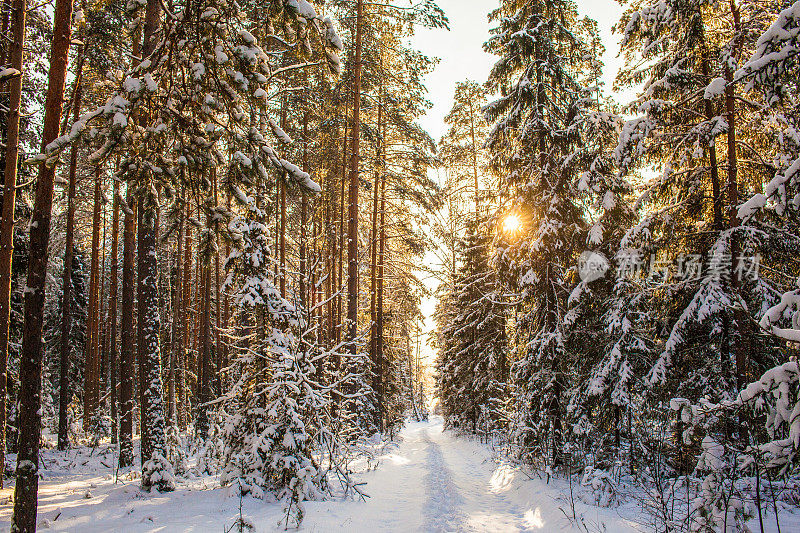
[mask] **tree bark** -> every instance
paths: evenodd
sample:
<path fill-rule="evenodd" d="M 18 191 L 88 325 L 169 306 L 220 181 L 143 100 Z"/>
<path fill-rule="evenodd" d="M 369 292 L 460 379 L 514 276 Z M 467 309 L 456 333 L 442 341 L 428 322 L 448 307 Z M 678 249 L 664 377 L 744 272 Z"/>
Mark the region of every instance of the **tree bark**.
<path fill-rule="evenodd" d="M 472 160 L 474 187 L 474 198 L 476 222 L 479 217 L 479 180 L 477 156 L 478 154 L 474 117 L 475 115 L 472 101 L 470 101 L 470 125 Z"/>
<path fill-rule="evenodd" d="M 202 304 L 201 308 L 200 341 L 199 345 L 200 351 L 200 365 L 202 369 L 198 390 L 199 403 L 195 427 L 197 436 L 204 440 L 208 437 L 209 425 L 208 408 L 205 404 L 210 401 L 212 396 L 211 383 L 212 364 L 211 349 L 210 327 L 211 259 L 208 252 L 200 270 L 204 279 L 203 283 Z M 212 223 L 210 211 L 207 215 L 208 232 Z"/>
<path fill-rule="evenodd" d="M 347 135 L 345 135 L 344 147 L 342 166 L 342 175 L 339 190 L 339 206 L 338 219 L 339 223 L 338 242 L 338 254 L 337 283 L 334 290 L 336 291 L 336 315 L 335 319 L 336 329 L 336 344 L 341 343 L 342 337 L 342 320 L 343 302 L 344 298 L 342 292 L 344 288 L 344 260 L 345 240 L 347 236 L 345 229 L 345 184 L 347 180 L 349 157 L 349 153 L 347 149 Z M 340 355 L 337 355 L 337 369 L 341 366 Z M 352 131 L 352 122 L 350 126 Z"/>
<path fill-rule="evenodd" d="M 141 458 L 142 464 L 152 458 L 155 452 L 165 456 L 165 422 L 162 396 L 163 392 L 159 335 L 160 331 L 160 321 L 157 282 L 157 263 L 156 246 L 158 231 L 157 223 L 158 199 L 150 193 L 146 193 L 140 200 L 140 225 L 138 229 L 138 279 L 139 311 L 137 323 L 140 395 Z"/>
<path fill-rule="evenodd" d="M 13 253 L 14 219 L 16 204 L 16 187 L 19 153 L 19 128 L 22 82 L 22 74 L 9 81 L 9 108 L 6 118 L 6 150 L 5 155 L 3 201 L 0 217 L 0 488 L 4 487 L 6 436 L 7 400 L 7 369 L 10 314 L 11 284 Z M 11 67 L 22 73 L 26 22 L 26 0 L 14 0 L 11 11 L 13 38 L 10 48 Z"/>
<path fill-rule="evenodd" d="M 40 165 L 30 232 L 30 254 L 24 308 L 24 323 L 20 370 L 21 383 L 20 388 L 19 434 L 14 509 L 11 527 L 12 532 L 34 533 L 36 527 L 38 482 L 39 446 L 41 431 L 41 383 L 43 356 L 42 347 L 42 328 L 55 169 L 55 165 L 43 161 Z M 63 109 L 64 91 L 71 37 L 73 0 L 56 0 L 43 132 L 42 150 L 56 138 L 59 132 L 59 123 Z M 14 4 L 21 9 L 15 12 L 15 20 L 19 21 L 18 28 L 24 29 L 24 4 Z M 19 48 L 14 51 L 15 58 L 21 58 L 21 39 Z M 13 216 L 13 210 L 4 210 L 5 216 Z M 6 163 L 14 162 L 16 158 L 8 156 Z M 7 176 L 6 185 L 16 185 Z M 3 291 L 3 300 L 8 292 Z"/>
<path fill-rule="evenodd" d="M 286 264 L 286 193 L 287 173 L 284 172 L 278 182 L 279 192 L 280 214 L 279 249 L 279 283 L 281 296 L 285 299 L 287 295 L 286 290 L 287 273 Z M 286 107 L 285 96 L 281 108 L 281 128 L 285 130 L 287 126 Z"/>
<path fill-rule="evenodd" d="M 119 266 L 118 262 L 120 205 L 119 204 L 119 184 L 115 179 L 113 187 L 113 205 L 111 251 L 109 290 L 109 304 L 107 325 L 109 329 L 109 344 L 108 348 L 109 358 L 109 389 L 111 412 L 111 421 L 112 427 L 111 435 L 112 443 L 116 443 L 118 439 L 117 430 L 118 432 L 117 385 L 118 381 L 117 332 L 118 288 L 118 276 Z"/>
<path fill-rule="evenodd" d="M 58 450 L 66 450 L 69 446 L 69 405 L 71 393 L 69 389 L 69 374 L 71 346 L 69 340 L 72 329 L 72 266 L 75 243 L 75 191 L 77 187 L 78 149 L 75 145 L 70 150 L 69 172 L 68 176 L 69 180 L 67 196 L 67 217 L 64 241 L 64 268 L 61 280 L 61 345 L 59 367 L 58 430 Z M 81 100 L 83 93 L 82 85 L 83 71 L 83 56 L 79 59 L 75 83 L 75 94 L 73 100 L 73 121 L 78 119 L 80 115 Z"/>
<path fill-rule="evenodd" d="M 122 288 L 121 333 L 120 382 L 120 417 L 119 442 L 120 448 L 119 465 L 122 469 L 133 465 L 133 422 L 135 366 L 134 313 L 136 273 L 135 260 L 137 208 L 132 191 L 128 190 L 126 202 L 129 208 L 125 213 L 123 235 L 123 263 Z"/>
<path fill-rule="evenodd" d="M 102 321 L 99 325 L 99 343 L 97 347 L 96 368 L 97 376 L 96 409 L 99 409 L 107 384 L 108 356 L 107 357 L 108 331 L 108 321 Z M 99 315 L 107 317 L 108 310 L 105 278 L 107 273 L 106 267 L 107 255 L 107 211 L 105 202 L 103 202 L 101 218 L 102 228 L 101 248 L 102 252 L 102 259 L 99 277 L 98 276 L 99 286 Z"/>
<path fill-rule="evenodd" d="M 377 267 L 378 254 L 377 249 L 379 244 L 378 231 L 378 211 L 380 182 L 383 169 L 380 163 L 382 140 L 381 136 L 382 130 L 383 109 L 382 102 L 382 79 L 379 88 L 377 129 L 378 135 L 377 157 L 378 163 L 373 188 L 373 199 L 372 222 L 370 245 L 370 345 L 369 351 L 370 361 L 373 367 L 373 391 L 378 392 L 381 381 L 380 364 L 377 355 Z M 383 405 L 377 397 L 377 425 L 383 432 Z"/>
<path fill-rule="evenodd" d="M 88 325 L 87 330 L 84 366 L 84 392 L 83 401 L 84 405 L 83 428 L 85 432 L 97 433 L 96 413 L 98 400 L 99 384 L 97 369 L 99 325 L 99 270 L 101 203 L 101 178 L 100 169 L 98 165 L 95 172 L 94 197 L 92 227 L 92 245 L 90 268 L 89 299 Z"/>
<path fill-rule="evenodd" d="M 11 13 L 12 7 L 10 2 L 3 2 L 2 7 L 2 35 L 8 35 L 9 25 L 11 21 Z M 9 56 L 9 44 L 13 45 L 13 40 L 9 43 L 5 42 L 0 43 L 0 65 L 5 65 Z"/>
<path fill-rule="evenodd" d="M 147 183 L 142 183 L 139 189 L 140 226 L 138 230 L 138 266 L 139 314 L 137 323 L 139 344 L 138 351 L 140 382 L 141 461 L 143 466 L 156 453 L 166 457 L 165 420 L 163 402 L 163 387 L 161 369 L 160 338 L 160 320 L 157 281 L 158 277 L 157 256 L 158 216 L 159 211 L 158 198 Z M 157 0 L 148 0 L 145 15 L 143 45 L 143 56 L 148 57 L 154 52 L 156 41 L 155 36 L 159 26 L 161 3 Z M 142 482 L 143 486 L 148 486 L 148 480 L 143 477 Z M 148 118 L 143 115 L 141 119 L 145 124 Z"/>
<path fill-rule="evenodd" d="M 68 430 L 69 425 L 68 414 L 71 392 L 69 388 L 69 376 L 70 356 L 72 347 L 69 341 L 71 335 L 72 321 L 72 269 L 74 246 L 74 228 L 75 200 L 77 180 L 77 147 L 73 145 L 71 149 L 69 172 L 67 215 L 66 219 L 64 264 L 62 276 L 61 329 L 59 396 L 58 450 L 65 450 L 69 447 Z M 79 116 L 82 97 L 82 69 L 78 68 L 76 77 L 73 115 L 73 119 L 77 120 Z"/>
<path fill-rule="evenodd" d="M 358 350 L 356 340 L 358 332 L 358 215 L 359 177 L 360 110 L 362 42 L 363 0 L 357 0 L 356 36 L 355 49 L 353 104 L 353 121 L 351 151 L 351 171 L 349 187 L 348 253 L 348 297 L 347 318 L 348 332 L 347 336 L 348 352 L 354 356 Z"/>
<path fill-rule="evenodd" d="M 712 143 L 709 147 L 709 158 L 712 186 L 712 194 L 713 226 L 716 231 L 720 231 L 723 229 L 722 198 L 720 188 L 719 170 L 715 143 Z M 707 120 L 711 120 L 714 116 L 714 111 L 712 103 L 710 99 L 704 99 L 704 111 Z M 710 77 L 707 54 L 704 50 L 704 54 L 701 61 L 701 70 L 704 77 L 708 80 Z"/>
<path fill-rule="evenodd" d="M 730 65 L 726 63 L 725 70 L 726 83 L 725 98 L 728 127 L 727 139 L 728 159 L 728 204 L 729 226 L 732 229 L 739 227 L 738 210 L 739 201 L 738 194 L 738 159 L 736 149 L 736 113 L 735 90 L 733 80 L 733 70 Z M 749 314 L 738 304 L 734 311 L 734 319 L 739 338 L 735 348 L 735 371 L 738 390 L 742 390 L 746 385 L 748 381 L 749 351 Z M 730 8 L 734 29 L 732 57 L 737 60 L 741 45 L 740 41 L 742 29 L 739 9 L 734 0 L 730 0 Z M 737 265 L 742 259 L 738 257 L 741 252 L 738 233 L 731 233 L 731 250 L 732 264 Z M 739 421 L 739 439 L 744 444 L 748 444 L 748 430 L 746 421 L 742 415 Z M 734 269 L 731 278 L 733 291 L 738 293 L 741 289 L 740 270 Z"/>
<path fill-rule="evenodd" d="M 186 374 L 189 363 L 188 353 L 190 340 L 191 318 L 189 314 L 190 310 L 193 263 L 193 241 L 191 224 L 186 224 L 184 250 L 182 323 L 183 331 L 181 340 L 180 357 L 178 364 L 180 370 L 178 378 L 178 392 L 180 401 L 179 418 L 179 428 L 185 431 L 191 412 L 188 399 L 188 388 Z M 185 211 L 187 217 L 190 213 L 188 202 Z"/>
<path fill-rule="evenodd" d="M 377 284 L 376 333 L 376 357 L 378 365 L 377 372 L 379 377 L 377 394 L 379 407 L 384 405 L 385 387 L 385 379 L 384 334 L 384 305 L 385 266 L 386 234 L 385 216 L 386 208 L 386 176 L 385 169 L 386 165 L 385 142 L 382 142 L 382 148 L 383 154 L 381 158 L 383 170 L 380 182 L 381 191 L 380 210 L 380 227 L 379 248 L 377 261 L 378 267 Z M 385 430 L 384 416 L 381 416 L 381 431 Z M 385 123 L 384 125 L 384 139 L 385 137 Z"/>
<path fill-rule="evenodd" d="M 222 381 L 221 377 L 222 366 L 221 314 L 220 310 L 221 296 L 220 261 L 219 252 L 219 232 L 215 230 L 213 234 L 215 241 L 214 254 L 215 276 L 215 291 L 214 310 L 215 320 L 214 335 L 215 343 L 214 364 L 213 395 L 221 394 Z M 214 203 L 215 207 L 219 205 L 218 190 L 218 182 L 215 170 L 213 185 Z"/>
<path fill-rule="evenodd" d="M 342 147 L 342 161 L 341 174 L 339 182 L 338 193 L 334 193 L 335 200 L 332 207 L 337 209 L 337 214 L 338 228 L 338 233 L 333 224 L 331 228 L 332 239 L 331 266 L 331 298 L 329 302 L 330 340 L 331 347 L 340 341 L 340 323 L 338 319 L 341 303 L 340 287 L 341 283 L 341 264 L 340 239 L 343 233 L 343 209 L 344 197 L 343 193 L 346 174 L 348 126 L 348 107 L 345 103 L 343 142 Z M 337 355 L 337 369 L 339 364 Z"/>
<path fill-rule="evenodd" d="M 181 361 L 181 352 L 183 345 L 183 304 L 182 300 L 183 292 L 182 288 L 184 227 L 184 207 L 182 202 L 180 208 L 178 226 L 177 246 L 175 260 L 175 284 L 173 290 L 173 304 L 172 343 L 172 352 L 170 358 L 167 414 L 169 423 L 177 425 L 179 420 L 176 391 L 178 390 L 177 383 L 177 372 L 179 372 L 179 361 Z"/>
<path fill-rule="evenodd" d="M 300 249 L 300 271 L 299 288 L 301 305 L 305 311 L 308 303 L 307 294 L 307 281 L 308 277 L 307 266 L 307 237 L 306 230 L 308 202 L 305 190 L 301 190 L 301 197 Z M 303 116 L 303 152 L 302 159 L 303 171 L 308 171 L 308 119 L 307 100 Z"/>

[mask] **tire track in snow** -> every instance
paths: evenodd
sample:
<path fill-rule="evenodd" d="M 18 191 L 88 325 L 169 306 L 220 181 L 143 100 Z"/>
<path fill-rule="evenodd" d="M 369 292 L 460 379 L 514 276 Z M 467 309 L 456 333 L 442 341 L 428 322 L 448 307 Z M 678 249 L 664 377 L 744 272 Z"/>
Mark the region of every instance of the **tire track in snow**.
<path fill-rule="evenodd" d="M 426 499 L 423 513 L 426 519 L 426 531 L 439 533 L 463 531 L 462 520 L 458 507 L 463 502 L 452 479 L 452 474 L 445 461 L 439 444 L 431 440 L 427 428 L 424 431 L 423 441 L 427 444 L 426 471 L 425 477 L 426 493 Z"/>

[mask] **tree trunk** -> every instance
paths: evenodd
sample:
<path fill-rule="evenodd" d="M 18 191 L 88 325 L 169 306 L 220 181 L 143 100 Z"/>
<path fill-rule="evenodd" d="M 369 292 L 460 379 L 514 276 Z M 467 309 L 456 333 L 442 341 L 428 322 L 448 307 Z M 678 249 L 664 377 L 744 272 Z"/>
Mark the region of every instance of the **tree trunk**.
<path fill-rule="evenodd" d="M 475 216 L 477 221 L 479 217 L 479 181 L 477 157 L 478 153 L 475 128 L 473 103 L 470 101 L 470 128 L 471 140 L 472 162 L 473 171 L 474 189 Z"/>
<path fill-rule="evenodd" d="M 120 412 L 119 445 L 120 451 L 118 463 L 120 468 L 132 467 L 134 458 L 133 444 L 134 422 L 134 398 L 136 371 L 136 343 L 134 335 L 135 322 L 136 268 L 136 240 L 138 209 L 132 187 L 129 182 L 126 187 L 126 208 L 123 223 L 123 260 L 122 283 L 122 299 L 120 323 L 121 332 L 120 367 L 120 395 L 119 402 Z M 133 35 L 132 54 L 135 61 L 141 56 L 140 34 L 137 30 Z"/>
<path fill-rule="evenodd" d="M 4 487 L 6 436 L 7 400 L 7 373 L 12 264 L 13 254 L 14 217 L 16 205 L 16 187 L 19 153 L 19 127 L 22 83 L 22 74 L 9 81 L 9 108 L 6 117 L 6 150 L 5 154 L 3 203 L 0 217 L 0 488 Z M 13 28 L 13 39 L 10 52 L 11 62 L 10 66 L 22 73 L 23 67 L 23 53 L 26 25 L 26 7 L 25 0 L 14 0 L 11 13 Z"/>
<path fill-rule="evenodd" d="M 373 379 L 372 386 L 375 393 L 379 390 L 381 381 L 380 364 L 377 358 L 377 267 L 378 256 L 377 249 L 379 244 L 378 233 L 378 212 L 380 183 L 383 170 L 381 163 L 382 127 L 383 112 L 382 99 L 382 79 L 379 90 L 377 128 L 378 136 L 377 157 L 378 161 L 373 188 L 373 199 L 372 222 L 370 245 L 370 338 L 369 359 L 373 368 Z M 379 398 L 377 398 L 377 424 L 383 431 L 383 406 Z"/>
<path fill-rule="evenodd" d="M 219 232 L 215 230 L 213 234 L 215 241 L 214 253 L 215 275 L 215 301 L 214 299 L 215 321 L 214 335 L 215 341 L 214 368 L 213 393 L 216 395 L 221 394 L 221 390 L 222 382 L 221 377 L 222 363 L 221 318 L 220 306 L 221 300 L 220 258 L 219 255 Z M 219 205 L 217 176 L 215 170 L 213 183 L 214 203 L 215 207 Z"/>
<path fill-rule="evenodd" d="M 307 295 L 307 237 L 306 233 L 307 213 L 307 196 L 305 190 L 301 190 L 301 209 L 300 238 L 300 276 L 299 283 L 300 301 L 305 313 L 308 304 Z M 306 108 L 303 115 L 303 152 L 302 159 L 303 171 L 308 172 L 308 118 L 307 101 L 305 101 Z"/>
<path fill-rule="evenodd" d="M 358 332 L 358 215 L 359 180 L 360 109 L 362 37 L 363 0 L 357 0 L 356 38 L 355 49 L 353 104 L 353 120 L 351 154 L 351 171 L 349 187 L 348 253 L 348 305 L 347 309 L 348 341 L 348 351 L 352 356 L 358 352 L 356 340 Z"/>
<path fill-rule="evenodd" d="M 11 527 L 12 532 L 34 533 L 36 527 L 38 482 L 39 446 L 41 431 L 41 382 L 43 355 L 42 348 L 42 328 L 55 169 L 55 165 L 42 162 L 40 166 L 30 231 L 28 272 L 24 308 L 24 325 L 20 369 L 20 389 L 19 434 L 14 509 Z M 60 120 L 63 108 L 64 90 L 71 38 L 72 0 L 56 0 L 42 141 L 42 151 L 58 136 Z M 15 36 L 24 29 L 24 3 L 15 3 Z M 14 57 L 21 61 L 21 46 L 23 41 L 15 39 Z M 10 173 L 6 173 L 6 186 L 15 186 Z M 12 153 L 5 164 L 13 164 L 16 160 Z M 13 209 L 2 211 L 13 218 Z M 17 110 L 13 122 L 19 121 Z M 2 295 L 4 300 L 9 291 L 3 291 Z"/>
<path fill-rule="evenodd" d="M 139 314 L 137 322 L 140 393 L 141 456 L 142 466 L 156 453 L 166 457 L 165 421 L 163 403 L 163 387 L 161 370 L 159 305 L 157 284 L 158 272 L 157 267 L 158 199 L 151 187 L 144 183 L 139 186 L 139 214 L 141 222 L 138 231 L 138 270 Z M 159 25 L 161 4 L 158 0 L 148 0 L 145 15 L 143 45 L 143 57 L 149 57 L 155 49 L 155 35 Z M 142 483 L 146 488 L 150 480 L 143 478 Z M 147 118 L 143 115 L 142 122 L 146 124 Z"/>
<path fill-rule="evenodd" d="M 725 71 L 726 82 L 725 97 L 728 128 L 727 138 L 728 160 L 728 203 L 729 225 L 731 229 L 739 227 L 738 210 L 739 201 L 738 194 L 738 159 L 736 149 L 736 115 L 735 90 L 733 82 L 733 71 L 730 64 L 726 64 Z M 742 390 L 748 382 L 749 349 L 749 317 L 747 312 L 738 304 L 734 311 L 734 317 L 735 325 L 738 330 L 738 340 L 735 344 L 735 367 L 737 386 L 738 390 Z M 734 45 L 732 53 L 734 60 L 738 59 L 741 44 L 740 40 L 742 30 L 739 9 L 735 2 L 731 0 L 730 7 L 734 30 Z M 743 266 L 737 264 L 742 260 L 739 256 L 741 252 L 738 235 L 734 233 L 731 237 L 731 257 L 734 265 Z M 748 442 L 748 428 L 743 416 L 739 419 L 739 439 L 745 446 Z M 741 283 L 740 275 L 743 270 L 734 270 L 731 276 L 732 288 L 734 292 L 739 292 Z"/>
<path fill-rule="evenodd" d="M 347 147 L 347 135 L 345 137 L 342 166 L 342 175 L 339 190 L 339 215 L 338 252 L 337 283 L 335 287 L 336 295 L 336 315 L 335 319 L 336 329 L 336 344 L 341 343 L 342 337 L 342 321 L 344 276 L 344 255 L 346 234 L 345 229 L 345 184 L 347 180 L 349 158 L 350 156 Z M 341 366 L 340 355 L 337 355 L 337 369 Z M 350 131 L 352 131 L 352 122 L 350 125 Z"/>
<path fill-rule="evenodd" d="M 717 155 L 715 143 L 712 143 L 709 147 L 709 158 L 712 186 L 712 190 L 713 226 L 716 231 L 721 231 L 723 228 L 722 203 Z M 705 79 L 709 81 L 710 76 L 707 54 L 705 51 L 701 61 L 701 70 Z M 704 99 L 704 111 L 707 120 L 711 120 L 714 116 L 714 111 L 712 103 L 710 99 Z"/>
<path fill-rule="evenodd" d="M 151 191 L 140 197 L 140 226 L 138 230 L 138 277 L 139 313 L 137 324 L 140 395 L 141 457 L 142 464 L 151 459 L 155 452 L 165 457 L 165 427 L 159 334 L 160 324 L 157 279 L 158 274 L 156 248 L 158 229 L 157 224 L 158 200 Z M 143 477 L 143 486 L 146 481 Z"/>
<path fill-rule="evenodd" d="M 180 370 L 178 378 L 178 392 L 180 401 L 179 418 L 178 422 L 180 430 L 186 430 L 191 412 L 188 399 L 188 388 L 186 374 L 189 363 L 188 352 L 189 348 L 191 323 L 190 310 L 193 263 L 193 247 L 192 228 L 191 224 L 185 224 L 186 231 L 184 248 L 182 324 L 183 329 L 178 364 Z M 186 217 L 190 214 L 188 202 L 185 208 Z"/>
<path fill-rule="evenodd" d="M 286 262 L 286 191 L 287 173 L 284 172 L 278 182 L 279 192 L 280 216 L 279 245 L 279 275 L 280 293 L 283 298 L 287 297 L 286 288 L 287 275 Z M 287 126 L 286 107 L 285 97 L 281 106 L 281 128 L 286 130 Z"/>
<path fill-rule="evenodd" d="M 101 202 L 101 183 L 100 166 L 95 171 L 94 197 L 92 227 L 92 245 L 90 269 L 89 298 L 89 306 L 84 367 L 84 395 L 83 400 L 84 406 L 83 427 L 84 431 L 97 434 L 97 426 L 96 413 L 99 388 L 99 382 L 96 370 L 97 366 L 99 323 L 99 270 Z"/>
<path fill-rule="evenodd" d="M 64 264 L 62 276 L 61 329 L 59 396 L 58 450 L 66 450 L 69 446 L 68 429 L 69 425 L 68 414 L 71 392 L 69 388 L 69 376 L 70 358 L 72 347 L 69 341 L 72 327 L 72 269 L 74 246 L 74 228 L 75 202 L 77 175 L 77 146 L 73 145 L 71 148 L 70 163 L 68 175 L 68 198 L 65 235 L 65 245 Z M 76 121 L 79 116 L 82 97 L 82 69 L 78 68 L 75 85 L 73 117 Z"/>
<path fill-rule="evenodd" d="M 120 377 L 120 397 L 119 401 L 120 411 L 119 445 L 120 449 L 119 464 L 120 468 L 128 467 L 133 465 L 133 424 L 135 365 L 134 314 L 136 269 L 135 262 L 137 208 L 131 189 L 127 193 L 126 202 L 129 208 L 125 213 L 123 235 L 123 263 L 122 286 Z"/>
<path fill-rule="evenodd" d="M 279 244 L 279 272 L 280 292 L 282 297 L 286 298 L 287 294 L 286 289 L 287 274 L 286 263 L 286 180 L 286 174 L 284 173 L 278 184 L 280 188 L 280 221 Z"/>
<path fill-rule="evenodd" d="M 109 290 L 109 304 L 107 326 L 109 330 L 109 341 L 108 345 L 109 361 L 109 389 L 111 412 L 111 435 L 112 443 L 116 443 L 118 439 L 118 433 L 117 385 L 118 381 L 117 332 L 118 290 L 118 273 L 119 269 L 118 256 L 120 207 L 119 202 L 119 183 L 114 179 L 113 193 L 112 233 Z"/>
<path fill-rule="evenodd" d="M 177 383 L 177 372 L 179 372 L 179 361 L 181 361 L 181 352 L 183 345 L 183 304 L 182 299 L 183 295 L 182 284 L 183 251 L 184 233 L 184 208 L 183 201 L 180 207 L 178 226 L 177 247 L 175 259 L 176 266 L 175 281 L 173 292 L 173 304 L 172 343 L 172 352 L 170 357 L 167 414 L 170 425 L 179 423 L 176 392 L 178 388 Z"/>
<path fill-rule="evenodd" d="M 342 149 L 342 164 L 338 190 L 334 195 L 335 199 L 332 207 L 337 209 L 338 233 L 335 228 L 335 224 L 331 226 L 332 241 L 331 264 L 331 298 L 329 302 L 330 340 L 331 347 L 339 341 L 340 325 L 338 319 L 341 300 L 340 288 L 341 282 L 341 264 L 340 241 L 343 231 L 343 223 L 342 208 L 344 200 L 343 196 L 344 184 L 346 173 L 348 125 L 348 107 L 345 103 L 343 144 Z M 338 355 L 336 365 L 339 366 Z"/>
<path fill-rule="evenodd" d="M 2 29 L 0 30 L 4 36 L 8 34 L 12 7 L 10 2 L 3 2 L 2 7 Z M 13 40 L 11 43 L 5 42 L 0 43 L 0 65 L 5 65 L 9 57 L 9 44 L 13 45 Z"/>
<path fill-rule="evenodd" d="M 199 403 L 195 427 L 197 436 L 204 441 L 208 436 L 209 426 L 208 407 L 204 405 L 212 399 L 211 380 L 212 366 L 210 328 L 210 307 L 211 267 L 210 256 L 207 255 L 201 269 L 204 280 L 203 284 L 202 305 L 200 313 L 201 317 L 199 347 L 200 351 L 199 356 L 202 370 L 198 389 Z M 207 225 L 210 231 L 212 213 L 208 212 L 207 217 Z"/>
<path fill-rule="evenodd" d="M 99 324 L 99 344 L 97 347 L 97 366 L 96 370 L 98 378 L 97 383 L 96 409 L 100 408 L 107 382 L 108 359 L 107 352 L 108 334 L 107 321 L 104 321 Z M 102 237 L 101 242 L 102 256 L 102 260 L 99 278 L 99 301 L 100 303 L 98 308 L 100 316 L 107 316 L 108 309 L 105 278 L 107 272 L 106 268 L 107 252 L 106 242 L 107 240 L 107 211 L 105 202 L 102 203 Z"/>
<path fill-rule="evenodd" d="M 385 386 L 384 338 L 384 308 L 383 304 L 384 298 L 385 272 L 386 228 L 385 222 L 386 204 L 386 174 L 385 170 L 386 164 L 385 148 L 386 144 L 382 142 L 382 148 L 383 154 L 381 158 L 381 164 L 384 171 L 381 175 L 380 185 L 381 189 L 380 212 L 380 226 L 379 248 L 377 261 L 378 267 L 377 281 L 376 324 L 376 357 L 378 364 L 377 372 L 379 376 L 379 386 L 376 392 L 379 406 L 384 406 Z M 381 431 L 385 431 L 383 415 L 381 416 Z M 382 138 L 385 138 L 385 124 Z"/>
<path fill-rule="evenodd" d="M 201 241 L 198 235 L 197 257 L 195 268 L 195 274 L 197 281 L 194 300 L 196 306 L 193 321 L 193 343 L 195 379 L 192 390 L 193 394 L 192 398 L 199 403 L 202 392 L 203 373 L 204 371 L 202 354 L 203 354 L 202 336 L 205 289 L 204 284 L 206 280 L 205 271 L 205 265 L 202 260 L 200 245 Z M 199 411 L 194 414 L 199 417 Z"/>

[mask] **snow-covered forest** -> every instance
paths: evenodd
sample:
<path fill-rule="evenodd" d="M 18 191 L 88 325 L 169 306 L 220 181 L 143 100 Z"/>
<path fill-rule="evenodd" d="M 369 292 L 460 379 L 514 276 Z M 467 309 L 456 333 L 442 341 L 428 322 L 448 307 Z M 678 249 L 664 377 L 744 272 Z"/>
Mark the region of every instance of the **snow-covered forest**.
<path fill-rule="evenodd" d="M 1 0 L 0 5 L 0 165 L 4 169 L 0 225 L 0 526 L 14 532 L 59 531 L 529 531 L 786 532 L 800 526 L 800 0 L 624 0 L 610 40 L 577 0 L 481 0 L 489 37 L 459 32 L 456 38 L 478 40 L 494 64 L 488 72 L 451 82 L 441 136 L 422 126 L 431 109 L 440 106 L 427 85 L 439 62 L 437 51 L 419 48 L 417 34 L 438 31 L 443 42 L 461 5 L 430 0 Z M 609 77 L 608 56 L 620 63 Z"/>

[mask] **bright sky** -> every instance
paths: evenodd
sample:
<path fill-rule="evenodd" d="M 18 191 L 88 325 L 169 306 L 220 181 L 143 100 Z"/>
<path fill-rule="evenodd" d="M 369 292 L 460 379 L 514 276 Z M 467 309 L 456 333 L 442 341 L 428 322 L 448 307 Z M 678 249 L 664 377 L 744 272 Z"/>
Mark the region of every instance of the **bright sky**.
<path fill-rule="evenodd" d="M 435 71 L 426 78 L 429 98 L 435 105 L 420 122 L 437 140 L 447 131 L 443 119 L 449 111 L 456 82 L 470 79 L 481 83 L 485 82 L 496 58 L 483 51 L 483 44 L 489 37 L 488 13 L 498 5 L 498 0 L 437 0 L 438 5 L 444 10 L 450 21 L 450 31 L 419 29 L 412 41 L 414 47 L 431 56 L 440 58 L 440 62 Z M 585 0 L 578 2 L 580 14 L 597 19 L 603 43 L 606 47 L 604 79 L 609 90 L 621 62 L 616 56 L 620 37 L 611 33 L 611 28 L 619 18 L 623 8 L 614 0 Z"/>
<path fill-rule="evenodd" d="M 429 99 L 434 105 L 420 123 L 437 141 L 447 131 L 443 120 L 451 108 L 454 89 L 457 82 L 470 79 L 481 83 L 485 82 L 496 58 L 483 51 L 483 44 L 489 37 L 488 13 L 498 5 L 498 0 L 437 0 L 438 5 L 445 11 L 450 23 L 450 31 L 419 29 L 412 40 L 412 45 L 428 55 L 440 58 L 440 62 L 433 73 L 427 75 L 426 84 L 429 91 Z M 580 14 L 596 19 L 598 23 L 602 41 L 606 48 L 604 79 L 607 91 L 610 87 L 622 62 L 616 57 L 619 45 L 619 36 L 612 34 L 611 29 L 622 13 L 622 7 L 616 0 L 578 0 Z M 425 320 L 423 331 L 430 332 L 435 328 L 432 316 L 436 303 L 435 297 L 423 299 L 422 310 Z M 434 354 L 430 347 L 422 346 L 423 357 L 432 363 Z M 435 289 L 435 281 L 426 279 L 426 286 Z M 436 261 L 433 254 L 428 254 L 425 259 L 431 262 Z"/>

